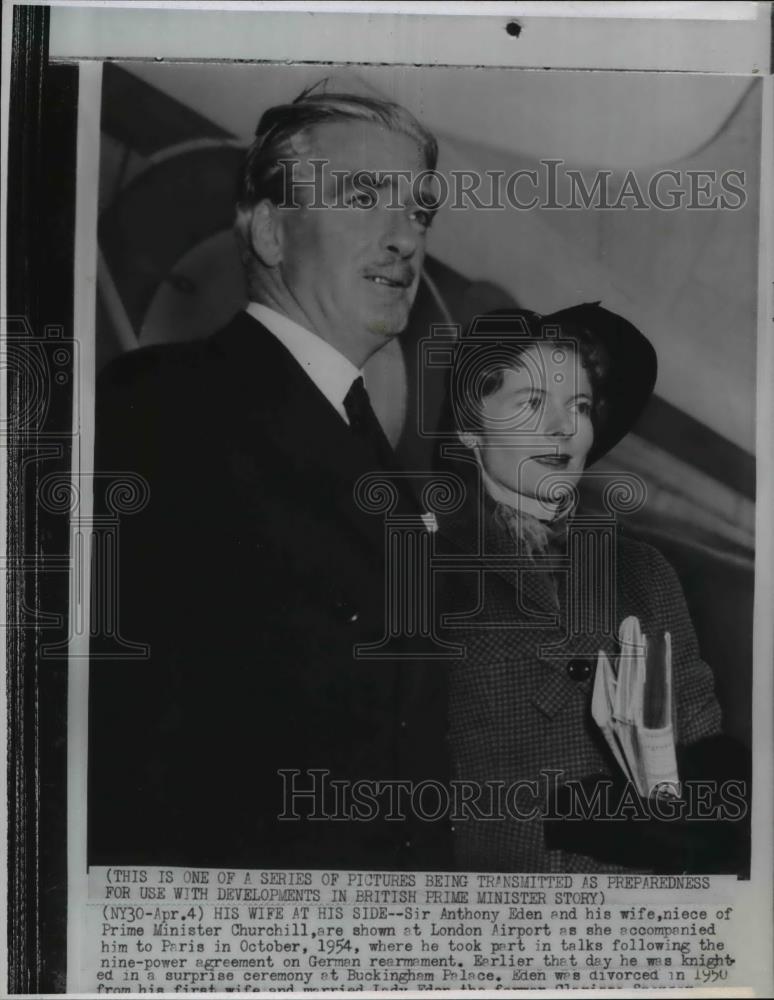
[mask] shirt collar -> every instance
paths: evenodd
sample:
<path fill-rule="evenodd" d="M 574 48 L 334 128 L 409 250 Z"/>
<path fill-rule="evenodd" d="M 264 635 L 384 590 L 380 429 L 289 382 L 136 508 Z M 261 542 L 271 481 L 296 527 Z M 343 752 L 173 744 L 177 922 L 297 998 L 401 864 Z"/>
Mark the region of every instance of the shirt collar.
<path fill-rule="evenodd" d="M 251 316 L 265 326 L 287 349 L 304 371 L 344 420 L 349 422 L 342 403 L 354 380 L 362 376 L 362 372 L 347 358 L 321 337 L 268 306 L 255 302 L 250 302 L 246 310 Z"/>

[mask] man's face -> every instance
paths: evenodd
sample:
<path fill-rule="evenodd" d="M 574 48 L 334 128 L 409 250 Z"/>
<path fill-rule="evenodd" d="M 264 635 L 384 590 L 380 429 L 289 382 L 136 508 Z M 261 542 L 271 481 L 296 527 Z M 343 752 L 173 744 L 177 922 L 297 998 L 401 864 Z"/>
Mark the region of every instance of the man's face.
<path fill-rule="evenodd" d="M 284 286 L 310 328 L 360 364 L 359 354 L 366 356 L 405 329 L 418 286 L 431 214 L 413 200 L 411 180 L 389 180 L 380 187 L 372 185 L 370 194 L 363 194 L 363 176 L 401 170 L 413 178 L 426 169 L 421 150 L 412 138 L 369 122 L 338 122 L 315 127 L 299 153 L 294 179 L 307 181 L 313 177 L 308 158 L 326 161 L 324 169 L 317 166 L 318 190 L 296 184 L 293 200 L 302 207 L 278 208 L 282 246 L 281 274 Z M 361 177 L 360 191 L 352 185 L 355 176 Z M 314 207 L 314 201 L 323 202 L 326 207 Z"/>

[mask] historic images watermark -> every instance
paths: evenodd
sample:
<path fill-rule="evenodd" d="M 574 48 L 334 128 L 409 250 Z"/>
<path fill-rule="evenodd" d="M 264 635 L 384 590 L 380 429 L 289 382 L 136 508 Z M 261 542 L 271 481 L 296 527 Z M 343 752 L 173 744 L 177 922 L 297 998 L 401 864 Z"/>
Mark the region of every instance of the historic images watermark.
<path fill-rule="evenodd" d="M 304 160 L 289 158 L 279 161 L 283 196 L 279 208 L 334 209 L 383 207 L 394 210 L 412 204 L 432 215 L 442 207 L 455 211 L 474 209 L 482 211 L 581 210 L 739 210 L 747 204 L 746 173 L 743 169 L 660 169 L 646 176 L 642 171 L 584 170 L 567 166 L 563 159 L 540 159 L 534 168 L 522 168 L 508 172 L 500 169 L 474 170 L 455 169 L 446 173 L 431 169 L 414 172 L 407 170 L 362 169 L 354 172 L 332 168 L 328 159 L 311 157 Z"/>
<path fill-rule="evenodd" d="M 589 621 L 611 638 L 616 635 L 615 594 L 615 536 L 619 515 L 639 511 L 647 500 L 647 485 L 632 473 L 583 472 L 586 479 L 595 479 L 604 509 L 592 514 L 573 514 L 568 520 L 566 551 L 549 555 L 527 554 L 516 545 L 512 554 L 493 561 L 483 554 L 441 552 L 437 544 L 438 523 L 470 501 L 470 484 L 451 471 L 428 470 L 420 472 L 374 472 L 361 477 L 354 489 L 353 502 L 366 514 L 384 519 L 385 580 L 384 636 L 375 642 L 357 645 L 353 653 L 358 659 L 457 659 L 465 655 L 465 646 L 455 639 L 454 619 L 447 616 L 442 624 L 437 598 L 438 577 L 444 573 L 466 571 L 477 573 L 482 581 L 491 572 L 562 575 L 573 595 L 561 642 L 542 651 L 549 658 L 565 658 L 574 638 L 585 634 Z M 35 488 L 40 509 L 69 520 L 70 534 L 69 552 L 23 555 L 18 569 L 67 575 L 74 600 L 65 637 L 40 645 L 42 659 L 73 654 L 72 638 L 89 633 L 91 648 L 106 660 L 148 660 L 153 653 L 144 636 L 123 636 L 119 592 L 122 521 L 139 513 L 153 502 L 150 483 L 134 469 L 71 475 L 60 471 L 42 474 Z M 16 416 L 40 448 L 39 426 L 63 380 L 56 369 L 78 349 L 76 341 L 63 341 L 58 328 L 42 341 L 20 336 L 8 344 L 8 368 L 33 384 L 27 413 Z M 434 329 L 419 343 L 420 414 L 426 379 L 444 373 L 460 349 L 460 328 L 444 326 Z M 482 349 L 490 361 L 499 354 L 497 338 L 478 338 L 475 355 L 460 370 L 462 375 L 455 407 L 460 426 L 472 418 L 480 382 L 486 373 L 480 363 Z M 527 398 L 496 431 L 509 441 L 516 467 L 527 460 L 538 413 Z M 524 367 L 536 389 L 554 376 L 556 358 L 575 352 L 572 341 L 548 328 L 544 333 L 553 350 L 547 364 L 534 359 Z M 549 498 L 562 498 L 573 508 L 578 502 L 577 485 L 565 470 L 546 471 L 541 482 Z M 556 623 L 536 620 L 528 605 L 522 606 L 516 590 L 513 608 L 519 619 L 507 624 L 465 619 L 467 629 L 554 627 Z M 446 440 L 442 447 L 470 460 L 465 448 L 446 431 L 420 426 L 420 435 Z M 576 537 L 595 550 L 594 579 L 607 582 L 598 589 L 581 564 Z M 424 513 L 407 516 L 399 501 L 403 489 L 413 489 Z M 61 620 L 41 620 L 30 608 L 25 625 L 61 631 Z M 83 504 L 83 491 L 101 498 L 98 512 Z M 601 592 L 610 598 L 604 607 L 591 608 Z M 61 451 L 60 435 L 50 435 L 56 455 Z M 90 594 L 96 598 L 86 613 Z"/>
<path fill-rule="evenodd" d="M 134 469 L 102 472 L 60 470 L 63 459 L 73 452 L 82 430 L 77 421 L 81 388 L 79 381 L 81 345 L 76 338 L 65 336 L 63 326 L 49 325 L 36 337 L 28 319 L 13 315 L 3 320 L 7 333 L 0 358 L 0 364 L 6 369 L 12 405 L 0 427 L 0 445 L 14 449 L 18 458 L 20 487 L 33 499 L 29 507 L 56 521 L 61 518 L 69 532 L 66 546 L 52 550 L 46 537 L 40 536 L 34 548 L 26 535 L 19 535 L 17 549 L 4 558 L 4 571 L 39 580 L 61 577 L 70 598 L 69 614 L 63 608 L 54 613 L 26 603 L 21 589 L 16 622 L 4 621 L 5 628 L 37 630 L 41 636 L 37 654 L 41 660 L 94 656 L 96 652 L 107 660 L 148 659 L 152 650 L 146 642 L 132 642 L 121 635 L 118 581 L 121 555 L 120 531 L 123 518 L 140 513 L 150 502 L 150 483 Z M 92 650 L 77 653 L 72 640 L 88 634 Z M 100 511 L 96 512 L 88 497 L 101 497 Z"/>
<path fill-rule="evenodd" d="M 573 458 L 572 438 L 592 421 L 605 419 L 603 401 L 593 401 L 583 386 L 586 361 L 578 339 L 535 315 L 544 351 L 534 351 L 535 338 L 520 313 L 501 317 L 506 334 L 479 332 L 465 336 L 458 325 L 435 326 L 418 345 L 420 436 L 434 440 L 442 468 L 426 472 L 374 472 L 362 476 L 355 486 L 354 501 L 364 513 L 383 518 L 385 535 L 385 632 L 379 641 L 356 646 L 355 655 L 362 659 L 464 658 L 463 633 L 478 630 L 544 630 L 539 654 L 545 659 L 565 660 L 581 640 L 588 637 L 616 639 L 619 623 L 617 612 L 617 537 L 619 517 L 642 510 L 649 494 L 643 478 L 631 472 L 588 470 Z M 485 418 L 487 440 L 498 449 L 519 494 L 530 494 L 555 517 L 561 507 L 566 526 L 562 544 L 549 551 L 533 551 L 516 535 L 508 551 L 486 552 L 483 541 L 482 469 L 479 454 L 466 440 L 482 428 L 482 403 L 494 376 L 516 367 L 522 375 L 522 386 L 505 408 Z M 450 612 L 439 598 L 442 577 L 463 572 L 477 577 L 476 593 L 483 594 L 491 574 L 505 575 L 513 582 L 512 618 L 492 620 L 472 607 Z M 537 577 L 566 593 L 566 615 L 537 613 L 525 595 Z M 448 381 L 448 426 L 424 426 L 426 383 L 439 378 Z M 444 544 L 444 535 L 455 542 L 454 518 L 466 508 L 477 522 L 479 539 L 474 549 Z M 543 419 L 553 385 L 561 385 L 569 402 L 556 425 Z M 592 510 L 581 507 L 580 478 L 597 493 L 602 507 Z M 411 516 L 400 499 L 411 490 L 423 513 Z"/>
<path fill-rule="evenodd" d="M 747 815 L 747 788 L 744 780 L 691 780 L 682 782 L 679 791 L 666 783 L 647 798 L 640 796 L 632 782 L 601 778 L 590 787 L 585 781 L 566 779 L 561 769 L 543 768 L 538 779 L 473 781 L 453 779 L 447 782 L 431 779 L 418 781 L 379 779 L 337 779 L 325 767 L 302 770 L 289 768 L 277 771 L 282 783 L 280 820 L 294 821 L 369 822 L 379 820 L 399 822 L 412 818 L 427 822 L 446 820 L 453 823 L 512 820 L 526 822 L 542 819 L 580 822 L 602 820 L 612 822 L 682 821 L 688 820 L 741 822 Z"/>

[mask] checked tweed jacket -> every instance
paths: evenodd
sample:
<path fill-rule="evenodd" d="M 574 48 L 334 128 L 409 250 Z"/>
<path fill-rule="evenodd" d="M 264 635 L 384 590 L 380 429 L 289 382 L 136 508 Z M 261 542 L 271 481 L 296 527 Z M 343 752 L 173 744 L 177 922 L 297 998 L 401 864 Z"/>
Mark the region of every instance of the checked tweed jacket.
<path fill-rule="evenodd" d="M 613 659 L 619 623 L 628 615 L 638 615 L 645 635 L 670 631 L 672 639 L 676 740 L 685 745 L 719 733 L 721 718 L 710 668 L 700 660 L 697 642 L 676 574 L 656 549 L 615 532 L 613 587 L 606 572 L 585 591 L 593 596 L 587 628 L 562 644 L 568 604 L 567 574 L 557 574 L 558 592 L 546 570 L 516 573 L 500 569 L 483 572 L 481 582 L 474 571 L 442 574 L 438 590 L 447 628 L 446 638 L 463 644 L 467 654 L 452 668 L 450 682 L 450 741 L 454 779 L 479 782 L 498 781 L 506 783 L 541 780 L 543 770 L 558 772 L 559 783 L 602 775 L 619 776 L 619 769 L 589 712 L 598 649 L 603 649 Z M 509 816 L 517 810 L 506 808 L 504 819 L 456 819 L 455 828 L 455 863 L 460 870 L 578 872 L 636 870 L 573 851 L 546 847 L 542 817 L 526 820 Z M 494 506 L 487 496 L 483 505 L 483 533 L 476 509 L 446 519 L 441 531 L 469 553 L 483 550 L 488 557 L 515 554 L 517 545 L 493 516 Z M 582 578 L 592 526 L 574 538 L 581 560 L 575 564 Z M 610 600 L 614 599 L 612 635 L 602 635 L 601 624 Z M 533 795 L 514 799 L 521 814 L 528 814 Z"/>

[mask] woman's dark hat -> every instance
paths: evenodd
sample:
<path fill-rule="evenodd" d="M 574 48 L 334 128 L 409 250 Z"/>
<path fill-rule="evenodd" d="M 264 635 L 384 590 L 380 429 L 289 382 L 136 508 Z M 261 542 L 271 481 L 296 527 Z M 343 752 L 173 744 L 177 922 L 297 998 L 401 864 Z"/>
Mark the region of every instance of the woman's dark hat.
<path fill-rule="evenodd" d="M 600 384 L 605 401 L 604 417 L 596 428 L 594 440 L 586 465 L 590 465 L 611 450 L 633 427 L 651 396 L 657 378 L 657 357 L 654 349 L 645 336 L 624 318 L 605 309 L 598 302 L 581 304 L 544 315 L 525 310 L 500 309 L 474 319 L 459 344 L 471 346 L 476 337 L 491 338 L 520 331 L 535 338 L 554 327 L 580 327 L 601 347 L 606 359 L 606 371 Z"/>

